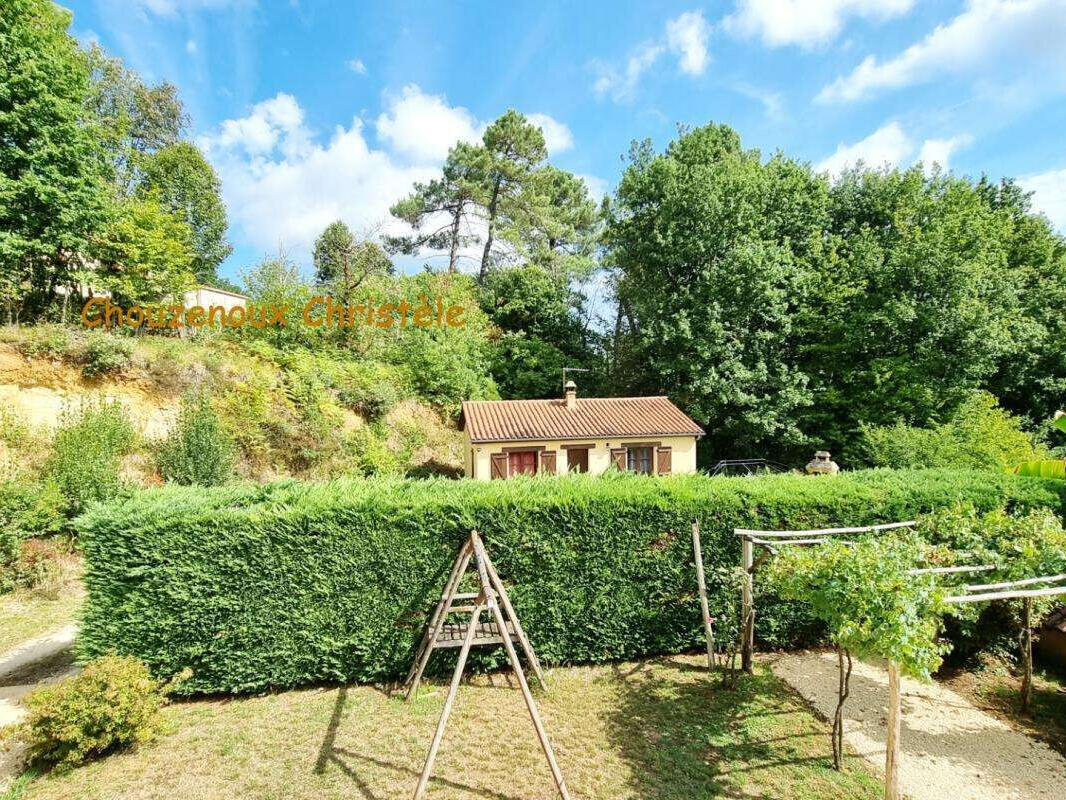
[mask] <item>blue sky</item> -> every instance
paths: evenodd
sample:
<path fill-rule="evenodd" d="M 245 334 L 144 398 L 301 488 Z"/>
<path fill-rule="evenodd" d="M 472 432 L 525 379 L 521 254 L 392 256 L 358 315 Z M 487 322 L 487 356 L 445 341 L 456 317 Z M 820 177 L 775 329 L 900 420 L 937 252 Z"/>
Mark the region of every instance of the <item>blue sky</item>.
<path fill-rule="evenodd" d="M 151 81 L 175 82 L 191 116 L 194 137 L 221 173 L 234 252 L 221 271 L 230 278 L 280 246 L 305 267 L 312 239 L 333 218 L 372 234 L 393 226 L 386 209 L 416 181 L 432 177 L 449 145 L 459 138 L 475 138 L 483 126 L 511 106 L 533 116 L 544 127 L 552 162 L 585 177 L 595 193 L 603 194 L 618 180 L 630 141 L 650 137 L 660 148 L 674 136 L 677 123 L 726 122 L 738 130 L 746 147 L 783 151 L 833 173 L 854 159 L 907 166 L 922 158 L 966 175 L 1017 176 L 1060 230 L 1066 228 L 1066 0 L 733 0 L 711 3 L 589 1 L 581 5 L 544 2 L 361 3 L 289 0 L 65 0 L 74 15 L 72 30 L 83 42 L 97 41 Z"/>

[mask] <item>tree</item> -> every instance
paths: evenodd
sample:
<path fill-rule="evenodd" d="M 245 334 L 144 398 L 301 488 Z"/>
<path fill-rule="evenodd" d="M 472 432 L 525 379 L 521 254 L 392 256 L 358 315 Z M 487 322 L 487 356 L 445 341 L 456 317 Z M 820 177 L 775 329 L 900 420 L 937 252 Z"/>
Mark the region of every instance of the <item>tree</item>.
<path fill-rule="evenodd" d="M 100 143 L 107 154 L 112 180 L 122 194 L 131 194 L 142 178 L 146 160 L 152 153 L 177 143 L 189 122 L 174 86 L 166 82 L 153 87 L 146 86 L 138 74 L 126 68 L 121 59 L 111 57 L 97 45 L 92 45 L 85 55 L 90 68 L 91 88 L 86 101 L 88 109 L 100 125 L 101 136 Z"/>
<path fill-rule="evenodd" d="M 116 299 L 129 303 L 155 303 L 179 296 L 197 281 L 192 271 L 194 260 L 191 229 L 185 223 L 163 208 L 156 195 L 141 197 L 120 202 L 116 219 L 107 231 L 99 248 L 102 264 L 101 278 Z"/>
<path fill-rule="evenodd" d="M 0 226 L 0 277 L 10 320 L 30 307 L 39 311 L 52 299 L 56 285 L 70 285 L 72 268 L 87 249 L 90 237 L 105 222 L 107 197 L 103 165 L 96 143 L 100 133 L 83 110 L 88 90 L 88 70 L 74 40 L 66 32 L 71 15 L 46 0 L 11 0 L 0 7 Z"/>
<path fill-rule="evenodd" d="M 546 165 L 533 172 L 523 191 L 523 196 L 518 204 L 519 212 L 504 235 L 528 261 L 542 266 L 558 274 L 583 278 L 588 276 L 596 266 L 593 255 L 598 245 L 601 217 L 596 205 L 589 196 L 588 187 L 582 179 L 551 165 Z"/>
<path fill-rule="evenodd" d="M 622 391 L 669 394 L 691 415 L 708 423 L 708 438 L 718 457 L 768 455 L 806 442 L 798 413 L 809 404 L 808 379 L 795 358 L 801 342 L 797 316 L 811 290 L 812 263 L 826 256 L 823 234 L 828 218 L 828 185 L 804 166 L 777 155 L 764 164 L 758 151 L 743 151 L 737 133 L 722 124 L 682 132 L 663 155 L 655 156 L 648 144 L 637 144 L 607 213 L 605 260 L 615 272 L 619 308 L 634 354 L 617 359 L 634 365 L 631 373 L 612 376 Z"/>
<path fill-rule="evenodd" d="M 302 279 L 298 268 L 283 251 L 274 256 L 265 258 L 249 271 L 241 274 L 245 292 L 251 304 L 287 309 L 285 325 L 271 325 L 258 330 L 245 324 L 241 330 L 247 335 L 269 337 L 277 347 L 296 344 L 309 346 L 316 341 L 316 331 L 303 322 L 301 311 L 312 295 L 311 287 Z"/>
<path fill-rule="evenodd" d="M 832 257 L 814 262 L 814 291 L 802 325 L 805 337 L 797 362 L 810 377 L 814 403 L 804 422 L 805 430 L 836 450 L 847 450 L 860 424 L 930 426 L 947 420 L 959 405 L 989 381 L 1003 358 L 1015 350 L 1016 319 L 1021 315 L 1019 273 L 1008 265 L 1010 225 L 1006 215 L 992 208 L 967 180 L 945 175 L 925 176 L 919 168 L 902 171 L 851 171 L 840 178 L 830 192 L 832 221 L 826 236 L 835 243 Z"/>
<path fill-rule="evenodd" d="M 166 210 L 185 223 L 191 231 L 191 246 L 193 253 L 192 269 L 200 283 L 214 284 L 217 277 L 217 268 L 232 250 L 226 239 L 227 224 L 226 211 L 221 199 L 221 184 L 215 171 L 195 145 L 184 141 L 166 145 L 143 159 L 143 179 L 137 188 L 138 196 L 154 195 Z"/>
<path fill-rule="evenodd" d="M 316 284 L 334 287 L 340 299 L 348 305 L 352 293 L 370 276 L 392 274 L 393 268 L 392 263 L 380 246 L 370 240 L 358 241 L 344 222 L 337 220 L 327 226 L 314 243 L 313 256 Z"/>
<path fill-rule="evenodd" d="M 592 376 L 584 376 L 586 386 L 598 382 L 600 362 L 597 347 L 598 341 L 587 325 L 584 297 L 573 288 L 566 275 L 541 266 L 526 266 L 490 270 L 480 294 L 481 305 L 501 334 L 496 340 L 491 370 L 503 396 L 511 398 L 557 397 L 560 392 L 562 366 L 578 366 L 593 370 Z"/>
<path fill-rule="evenodd" d="M 410 235 L 384 237 L 386 247 L 392 252 L 415 254 L 426 248 L 448 251 L 448 272 L 457 272 L 461 248 L 475 244 L 480 238 L 471 232 L 478 205 L 486 162 L 486 152 L 480 147 L 460 142 L 450 149 L 440 177 L 427 183 L 416 183 L 412 193 L 392 206 L 389 211 L 393 216 L 411 226 L 414 232 Z"/>
<path fill-rule="evenodd" d="M 527 189 L 535 171 L 548 155 L 543 132 L 517 111 L 510 109 L 488 127 L 482 137 L 487 158 L 484 174 L 483 199 L 487 231 L 479 272 L 479 282 L 484 282 L 490 266 L 497 227 L 500 223 L 513 228 L 525 217 L 530 217 L 535 200 Z"/>

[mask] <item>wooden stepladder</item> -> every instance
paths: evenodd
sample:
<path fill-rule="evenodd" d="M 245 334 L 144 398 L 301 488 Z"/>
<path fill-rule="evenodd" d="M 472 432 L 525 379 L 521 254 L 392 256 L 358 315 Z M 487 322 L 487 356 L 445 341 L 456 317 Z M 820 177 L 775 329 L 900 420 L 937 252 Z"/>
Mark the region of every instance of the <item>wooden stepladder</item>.
<path fill-rule="evenodd" d="M 461 547 L 439 601 L 430 617 L 406 681 L 408 702 L 415 695 L 431 653 L 437 649 L 459 647 L 460 651 L 448 694 L 414 796 L 418 800 L 423 797 L 457 692 L 471 647 L 502 644 L 506 650 L 539 740 L 561 797 L 566 800 L 570 797 L 514 645 L 517 639 L 528 662 L 542 686 L 546 686 L 541 667 L 478 533 L 473 531 Z M 472 561 L 475 565 L 480 591 L 461 594 L 458 589 Z M 470 613 L 468 622 L 448 623 L 449 615 Z M 482 622 L 482 614 L 489 611 L 489 622 Z"/>

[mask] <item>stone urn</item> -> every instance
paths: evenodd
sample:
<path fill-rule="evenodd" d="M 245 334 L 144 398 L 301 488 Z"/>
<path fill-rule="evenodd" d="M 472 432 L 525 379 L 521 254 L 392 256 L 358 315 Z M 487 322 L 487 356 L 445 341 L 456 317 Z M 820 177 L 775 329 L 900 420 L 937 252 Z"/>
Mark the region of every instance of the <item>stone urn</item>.
<path fill-rule="evenodd" d="M 806 465 L 805 469 L 808 474 L 813 474 L 834 475 L 838 473 L 840 468 L 835 462 L 831 460 L 831 455 L 828 451 L 820 450 L 814 454 L 813 459 Z"/>

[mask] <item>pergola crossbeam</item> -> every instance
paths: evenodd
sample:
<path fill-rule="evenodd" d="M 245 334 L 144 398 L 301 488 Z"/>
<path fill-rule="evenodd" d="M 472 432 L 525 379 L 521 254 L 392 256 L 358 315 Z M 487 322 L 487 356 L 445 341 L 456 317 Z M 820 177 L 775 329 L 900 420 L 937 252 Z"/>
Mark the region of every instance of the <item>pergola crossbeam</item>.
<path fill-rule="evenodd" d="M 907 521 L 864 526 L 788 531 L 773 531 L 737 528 L 733 531 L 737 535 L 749 538 L 810 538 L 816 536 L 831 536 L 843 534 L 851 534 L 876 532 L 916 526 L 916 521 Z"/>
<path fill-rule="evenodd" d="M 1007 589 L 1024 586 L 1029 586 L 1044 583 L 1054 583 L 1066 580 L 1066 573 L 1053 576 L 1030 578 L 1021 580 L 997 583 L 968 585 L 963 588 L 968 592 L 994 590 L 995 589 Z"/>
<path fill-rule="evenodd" d="M 1066 586 L 1041 589 L 1018 590 L 998 592 L 958 595 L 944 598 L 944 602 L 955 603 L 969 603 L 1008 599 L 1029 598 L 1053 596 L 1066 594 Z"/>
<path fill-rule="evenodd" d="M 972 566 L 938 567 L 934 568 L 920 568 L 909 570 L 905 573 L 910 576 L 929 574 L 957 574 L 972 573 L 992 571 L 997 568 L 992 565 L 974 565 Z"/>

